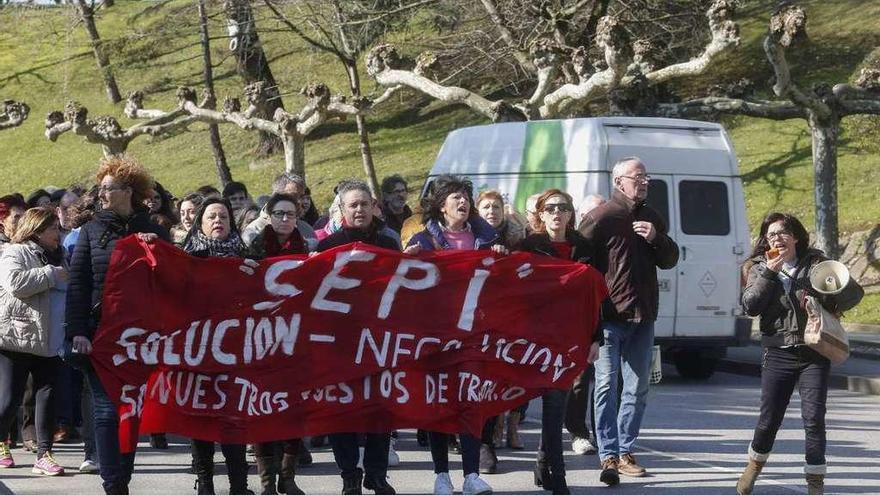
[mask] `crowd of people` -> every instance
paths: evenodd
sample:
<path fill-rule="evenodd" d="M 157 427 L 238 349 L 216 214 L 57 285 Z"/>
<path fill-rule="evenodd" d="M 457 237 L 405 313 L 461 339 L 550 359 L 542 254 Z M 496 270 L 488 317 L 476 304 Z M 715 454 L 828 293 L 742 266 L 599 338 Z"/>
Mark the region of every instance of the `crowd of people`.
<path fill-rule="evenodd" d="M 18 443 L 35 454 L 32 472 L 48 476 L 64 475 L 65 470 L 52 455 L 53 443 L 83 440 L 82 473 L 100 473 L 106 494 L 126 494 L 135 466 L 134 453 L 120 453 L 116 410 L 87 358 L 101 315 L 102 290 L 115 241 L 134 233 L 146 242 L 169 241 L 193 256 L 257 259 L 273 256 L 319 252 L 353 242 L 363 242 L 413 255 L 428 251 L 489 249 L 503 256 L 516 249 L 591 265 L 603 273 L 609 290 L 598 328 L 584 328 L 584 344 L 590 347 L 590 364 L 568 390 L 547 389 L 541 398 L 542 424 L 534 475 L 535 485 L 555 494 L 569 494 L 564 461 L 563 427 L 569 432 L 574 453 L 599 455 L 599 480 L 608 485 L 618 484 L 621 476 L 640 477 L 648 473 L 633 455 L 647 403 L 655 320 L 659 302 L 656 271 L 676 266 L 679 251 L 662 218 L 646 204 L 649 179 L 644 162 L 632 156 L 614 165 L 612 197 L 592 195 L 578 200 L 556 188 L 529 197 L 524 216 L 515 211 L 499 190 L 474 191 L 468 179 L 450 176 L 435 179 L 413 210 L 409 205 L 410 185 L 398 174 L 382 180 L 380 202 L 362 180 L 344 180 L 335 189 L 335 199 L 323 215 L 302 178 L 285 172 L 272 181 L 270 194 L 254 198 L 244 184 L 232 182 L 220 190 L 208 185 L 176 197 L 154 180 L 135 158 L 123 155 L 103 159 L 91 187 L 45 188 L 28 195 L 10 194 L 0 198 L 0 435 L 0 468 L 14 468 L 12 450 Z M 748 452 L 748 464 L 736 487 L 739 494 L 749 494 L 768 457 L 795 384 L 800 383 L 807 441 L 805 470 L 811 495 L 821 494 L 825 469 L 825 412 L 829 361 L 803 345 L 804 310 L 795 304 L 807 269 L 824 256 L 808 248 L 808 235 L 794 216 L 772 213 L 763 223 L 747 275 L 742 304 L 749 314 L 760 317 L 766 348 L 761 416 Z M 299 466 L 311 463 L 310 449 L 329 441 L 342 478 L 342 495 L 359 495 L 364 488 L 380 495 L 395 495 L 386 472 L 400 461 L 394 449 L 396 432 L 347 432 L 302 439 L 281 439 L 251 446 L 263 495 L 303 495 L 295 480 Z M 497 447 L 524 448 L 517 429 L 525 413 L 525 405 L 487 421 L 480 436 L 418 431 L 418 444 L 430 448 L 435 475 L 433 494 L 450 495 L 456 491 L 449 474 L 449 452 L 460 453 L 465 495 L 486 495 L 493 491 L 484 475 L 498 472 Z M 191 439 L 192 464 L 198 495 L 213 494 L 215 442 Z M 232 495 L 249 495 L 247 445 L 222 444 Z M 169 448 L 164 433 L 150 437 L 152 448 Z M 842 311 L 858 302 L 850 300 L 835 307 Z"/>

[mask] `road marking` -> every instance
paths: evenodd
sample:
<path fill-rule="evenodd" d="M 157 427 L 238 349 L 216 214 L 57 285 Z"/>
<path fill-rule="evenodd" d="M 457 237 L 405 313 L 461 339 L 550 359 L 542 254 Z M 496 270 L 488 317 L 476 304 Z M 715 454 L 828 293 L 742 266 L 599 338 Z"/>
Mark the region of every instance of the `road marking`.
<path fill-rule="evenodd" d="M 659 456 L 690 463 L 724 473 L 740 474 L 741 470 L 726 468 L 701 461 L 685 456 L 676 454 L 668 453 L 646 447 L 642 444 L 639 449 L 653 454 Z M 798 486 L 793 486 L 780 481 L 764 478 L 759 478 L 758 483 L 773 485 L 796 493 L 807 494 L 807 490 Z"/>

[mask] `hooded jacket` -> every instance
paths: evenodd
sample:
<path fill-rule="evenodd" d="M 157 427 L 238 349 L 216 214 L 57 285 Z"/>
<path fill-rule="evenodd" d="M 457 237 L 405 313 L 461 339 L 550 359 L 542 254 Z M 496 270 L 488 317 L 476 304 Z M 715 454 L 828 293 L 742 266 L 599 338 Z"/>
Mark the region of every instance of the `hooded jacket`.
<path fill-rule="evenodd" d="M 643 201 L 633 201 L 615 189 L 610 200 L 590 211 L 581 223 L 578 229 L 593 248 L 592 265 L 604 275 L 610 295 L 603 305 L 602 318 L 609 321 L 651 322 L 656 320 L 659 307 L 659 293 L 656 268 L 668 269 L 677 265 L 679 254 L 679 247 L 667 234 L 668 228 L 660 215 Z M 636 221 L 645 221 L 653 224 L 656 232 L 655 239 L 651 243 L 634 232 L 632 223 Z"/>

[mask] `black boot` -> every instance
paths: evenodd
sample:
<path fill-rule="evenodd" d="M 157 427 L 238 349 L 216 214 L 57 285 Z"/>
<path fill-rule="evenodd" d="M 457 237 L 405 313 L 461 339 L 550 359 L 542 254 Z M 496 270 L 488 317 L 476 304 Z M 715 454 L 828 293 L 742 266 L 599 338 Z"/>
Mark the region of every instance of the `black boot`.
<path fill-rule="evenodd" d="M 247 488 L 247 481 L 249 466 L 246 460 L 245 453 L 245 449 L 242 445 L 241 452 L 242 456 L 235 456 L 231 458 L 227 457 L 225 460 L 230 486 L 229 495 L 254 495 L 254 493 Z"/>
<path fill-rule="evenodd" d="M 127 485 L 119 484 L 121 485 L 115 485 L 109 488 L 105 488 L 105 495 L 129 495 L 129 490 Z"/>
<path fill-rule="evenodd" d="M 554 495 L 570 495 L 570 491 L 567 485 L 565 474 L 561 474 L 553 473 L 551 476 L 551 483 L 552 487 L 550 489 Z"/>
<path fill-rule="evenodd" d="M 214 468 L 213 449 L 213 444 L 208 445 L 196 440 L 192 440 L 192 469 L 197 478 L 193 489 L 197 490 L 197 495 L 215 495 L 213 481 Z"/>
<path fill-rule="evenodd" d="M 364 477 L 363 484 L 364 488 L 374 491 L 376 495 L 396 495 L 396 491 L 387 481 L 387 477 L 385 474 L 379 475 L 372 475 L 368 474 Z"/>
<path fill-rule="evenodd" d="M 348 475 L 342 475 L 343 482 L 342 495 L 362 495 L 362 490 L 363 472 L 357 468 L 356 472 Z"/>
<path fill-rule="evenodd" d="M 534 470 L 534 484 L 549 491 L 553 490 L 553 480 L 550 475 L 549 467 L 543 462 L 540 460 L 536 462 Z"/>
<path fill-rule="evenodd" d="M 278 492 L 288 495 L 305 495 L 303 491 L 298 487 L 295 481 L 296 468 L 298 464 L 297 454 L 295 455 L 284 453 L 282 458 L 280 476 L 278 488 Z"/>
<path fill-rule="evenodd" d="M 261 495 L 277 495 L 276 484 L 277 474 L 278 474 L 274 460 L 274 456 L 256 456 L 256 463 L 261 485 Z"/>

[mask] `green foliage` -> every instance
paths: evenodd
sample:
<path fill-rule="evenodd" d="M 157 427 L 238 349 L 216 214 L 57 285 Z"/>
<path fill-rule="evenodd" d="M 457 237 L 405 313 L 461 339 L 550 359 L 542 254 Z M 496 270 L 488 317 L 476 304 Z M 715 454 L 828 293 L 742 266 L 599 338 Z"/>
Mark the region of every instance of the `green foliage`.
<path fill-rule="evenodd" d="M 50 184 L 60 186 L 89 180 L 102 151 L 68 132 L 52 144 L 43 136 L 43 116 L 73 98 L 89 108 L 91 116 L 113 115 L 126 127 L 134 123 L 122 114 L 123 105 L 109 105 L 85 34 L 69 6 L 53 8 L 2 8 L 0 17 L 0 96 L 26 102 L 32 107 L 30 119 L 20 128 L 0 133 L 0 193 L 31 190 Z M 177 85 L 201 86 L 202 72 L 195 3 L 184 0 L 149 2 L 118 0 L 114 7 L 97 11 L 97 22 L 123 93 L 138 89 L 147 91 L 146 107 L 171 109 Z M 734 117 L 725 121 L 735 145 L 745 183 L 750 224 L 755 228 L 766 213 L 775 209 L 795 212 L 809 227 L 813 222 L 811 140 L 804 121 L 779 122 Z M 880 42 L 875 20 L 880 17 L 880 1 L 841 0 L 833 2 L 815 0 L 802 2 L 809 15 L 810 42 L 790 54 L 793 76 L 806 88 L 817 81 L 844 82 L 852 79 L 866 55 Z M 444 105 L 404 92 L 387 108 L 368 119 L 378 176 L 399 172 L 416 186 L 427 172 L 448 130 L 486 122 L 470 111 Z M 880 217 L 880 203 L 876 199 L 876 186 L 880 181 L 880 125 L 877 117 L 853 117 L 845 121 L 839 153 L 840 226 L 843 232 L 870 228 Z M 287 110 L 296 111 L 304 104 L 297 91 L 310 82 L 324 82 L 337 94 L 348 92 L 345 75 L 337 59 L 308 47 L 259 10 L 257 23 Z M 157 139 L 139 138 L 129 148 L 169 190 L 179 195 L 206 183 L 218 183 L 204 126 L 195 126 L 175 136 Z M 760 45 L 775 1 L 745 1 L 739 17 L 744 42 L 737 52 L 726 56 L 707 76 L 673 87 L 682 95 L 703 93 L 712 82 L 731 82 L 747 76 L 766 97 L 771 73 Z M 332 187 L 340 178 L 363 175 L 353 122 L 328 124 L 311 135 L 306 145 L 307 174 L 318 206 L 329 204 Z M 266 193 L 272 177 L 284 168 L 281 157 L 255 161 L 251 153 L 258 143 L 256 134 L 222 125 L 221 133 L 234 179 L 244 181 L 255 194 Z M 218 95 L 240 95 L 242 86 L 228 51 L 223 15 L 213 15 L 210 25 Z M 396 43 L 429 38 L 439 30 L 445 35 L 460 22 L 448 12 L 434 9 L 388 37 Z M 847 320 L 880 323 L 880 295 L 870 295 Z M 381 91 L 362 73 L 364 92 L 376 94 Z"/>

